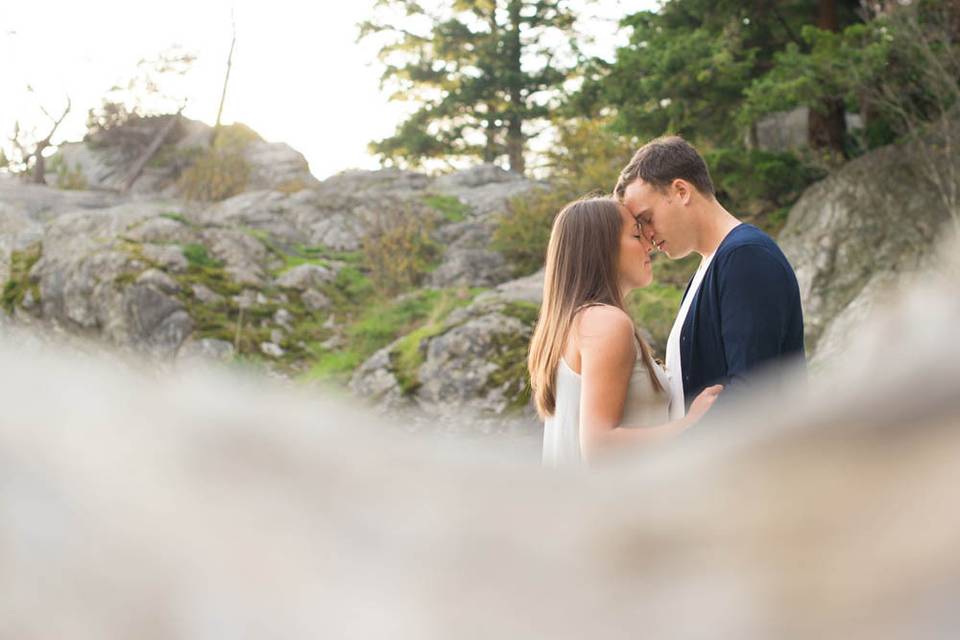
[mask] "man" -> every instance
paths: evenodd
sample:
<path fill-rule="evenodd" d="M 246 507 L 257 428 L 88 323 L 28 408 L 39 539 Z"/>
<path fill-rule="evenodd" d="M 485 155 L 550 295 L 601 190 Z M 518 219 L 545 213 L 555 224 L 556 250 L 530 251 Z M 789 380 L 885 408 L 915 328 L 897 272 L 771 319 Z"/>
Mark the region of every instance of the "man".
<path fill-rule="evenodd" d="M 620 175 L 614 194 L 627 208 L 656 248 L 675 260 L 696 252 L 702 257 L 699 267 L 688 286 L 667 344 L 666 357 L 672 395 L 671 418 L 683 417 L 686 405 L 706 386 L 724 383 L 726 400 L 757 378 L 756 367 L 787 359 L 804 359 L 803 324 L 799 288 L 792 268 L 775 242 L 764 232 L 735 218 L 716 200 L 714 187 L 703 157 L 684 139 L 674 136 L 655 139 L 640 148 Z"/>

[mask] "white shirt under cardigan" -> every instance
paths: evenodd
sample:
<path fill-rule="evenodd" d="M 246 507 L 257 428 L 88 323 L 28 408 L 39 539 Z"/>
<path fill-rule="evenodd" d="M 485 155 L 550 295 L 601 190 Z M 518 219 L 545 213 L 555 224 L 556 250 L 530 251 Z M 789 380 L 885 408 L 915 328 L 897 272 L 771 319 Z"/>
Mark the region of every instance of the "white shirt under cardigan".
<path fill-rule="evenodd" d="M 670 420 L 676 420 L 684 417 L 686 412 L 683 384 L 683 376 L 680 349 L 680 341 L 682 330 L 692 302 L 700 288 L 702 281 L 714 254 L 703 258 L 684 297 L 668 338 L 666 349 L 666 371 L 669 382 L 671 402 L 670 407 Z"/>

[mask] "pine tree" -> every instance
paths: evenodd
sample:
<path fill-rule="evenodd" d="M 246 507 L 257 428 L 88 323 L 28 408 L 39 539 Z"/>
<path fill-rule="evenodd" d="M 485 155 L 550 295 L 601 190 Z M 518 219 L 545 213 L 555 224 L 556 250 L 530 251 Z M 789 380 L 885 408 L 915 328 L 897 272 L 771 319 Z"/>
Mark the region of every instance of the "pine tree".
<path fill-rule="evenodd" d="M 575 17 L 562 0 L 460 0 L 431 7 L 415 0 L 379 0 L 375 7 L 380 14 L 387 12 L 402 16 L 394 24 L 388 24 L 383 16 L 360 24 L 360 38 L 384 38 L 379 57 L 385 66 L 381 83 L 396 88 L 390 99 L 414 100 L 421 106 L 400 125 L 393 136 L 371 143 L 371 150 L 385 160 L 417 165 L 426 159 L 476 157 L 492 163 L 506 156 L 510 170 L 523 174 L 527 141 L 536 135 L 533 125 L 545 118 L 575 63 L 576 49 L 573 40 Z"/>

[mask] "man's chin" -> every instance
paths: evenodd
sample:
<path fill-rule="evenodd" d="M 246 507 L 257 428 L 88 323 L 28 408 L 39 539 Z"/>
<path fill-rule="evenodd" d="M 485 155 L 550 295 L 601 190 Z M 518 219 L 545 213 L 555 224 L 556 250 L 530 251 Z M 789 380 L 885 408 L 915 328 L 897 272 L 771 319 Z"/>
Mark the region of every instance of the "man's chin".
<path fill-rule="evenodd" d="M 664 244 L 660 249 L 661 253 L 671 260 L 678 260 L 687 257 L 693 250 L 679 251 L 674 251 L 669 245 Z"/>

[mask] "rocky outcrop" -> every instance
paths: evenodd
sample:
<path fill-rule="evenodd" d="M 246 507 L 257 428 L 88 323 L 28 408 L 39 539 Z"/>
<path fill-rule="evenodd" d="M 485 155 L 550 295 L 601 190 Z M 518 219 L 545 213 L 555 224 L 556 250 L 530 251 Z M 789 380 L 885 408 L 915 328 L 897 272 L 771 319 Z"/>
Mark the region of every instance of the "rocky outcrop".
<path fill-rule="evenodd" d="M 159 116 L 133 120 L 122 126 L 95 135 L 87 141 L 63 144 L 51 159 L 48 183 L 87 189 L 108 190 L 120 189 L 128 178 L 131 167 L 173 116 Z M 130 188 L 133 193 L 148 195 L 176 196 L 178 192 L 177 181 L 180 175 L 201 153 L 210 148 L 213 128 L 201 122 L 181 117 L 167 136 L 163 145 Z M 304 156 L 285 144 L 266 142 L 245 128 L 241 155 L 250 169 L 246 189 L 251 190 L 274 189 L 295 190 L 315 186 L 319 182 L 311 175 Z"/>
<path fill-rule="evenodd" d="M 303 371 L 319 353 L 334 352 L 343 346 L 346 316 L 356 312 L 351 286 L 365 286 L 361 248 L 372 227 L 389 227 L 400 213 L 425 222 L 439 251 L 424 285 L 444 289 L 457 288 L 476 296 L 476 289 L 495 287 L 511 277 L 503 258 L 488 246 L 492 230 L 508 199 L 535 187 L 536 183 L 489 165 L 440 177 L 399 170 L 345 172 L 322 182 L 304 178 L 305 162 L 292 148 L 250 139 L 244 151 L 254 169 L 244 192 L 217 203 L 186 202 L 176 197 L 175 173 L 195 149 L 209 148 L 211 128 L 186 120 L 176 128 L 158 162 L 141 177 L 132 193 L 116 192 L 139 144 L 148 139 L 162 121 L 141 121 L 132 133 L 134 150 L 101 144 L 64 145 L 55 164 L 80 174 L 90 190 L 63 190 L 0 179 L 0 281 L 4 282 L 3 309 L 6 320 L 100 340 L 117 347 L 167 361 L 230 360 L 240 355 L 287 374 Z M 389 347 L 367 361 L 354 378 L 357 393 L 390 404 L 449 410 L 453 403 L 494 414 L 522 404 L 518 371 L 511 370 L 530 335 L 529 310 L 513 299 L 479 306 L 482 295 L 467 313 L 433 320 L 417 339 L 426 341 L 401 363 L 410 377 L 398 381 L 395 349 Z M 404 349 L 415 338 L 402 337 Z"/>
<path fill-rule="evenodd" d="M 526 409 L 529 396 L 526 372 L 527 349 L 542 296 L 543 273 L 539 272 L 524 278 L 508 282 L 478 296 L 467 307 L 454 311 L 436 324 L 401 338 L 378 352 L 361 366 L 352 377 L 350 386 L 355 393 L 383 407 L 392 409 L 416 407 L 420 411 L 438 418 L 463 417 L 466 410 L 491 415 L 500 415 L 512 409 Z"/>
<path fill-rule="evenodd" d="M 891 146 L 879 149 L 852 161 L 806 191 L 791 211 L 788 222 L 779 238 L 779 243 L 796 271 L 804 307 L 807 348 L 815 363 L 841 351 L 856 331 L 860 319 L 883 302 L 895 284 L 928 264 L 938 240 L 948 227 L 949 214 L 922 172 L 916 149 L 910 146 Z"/>

